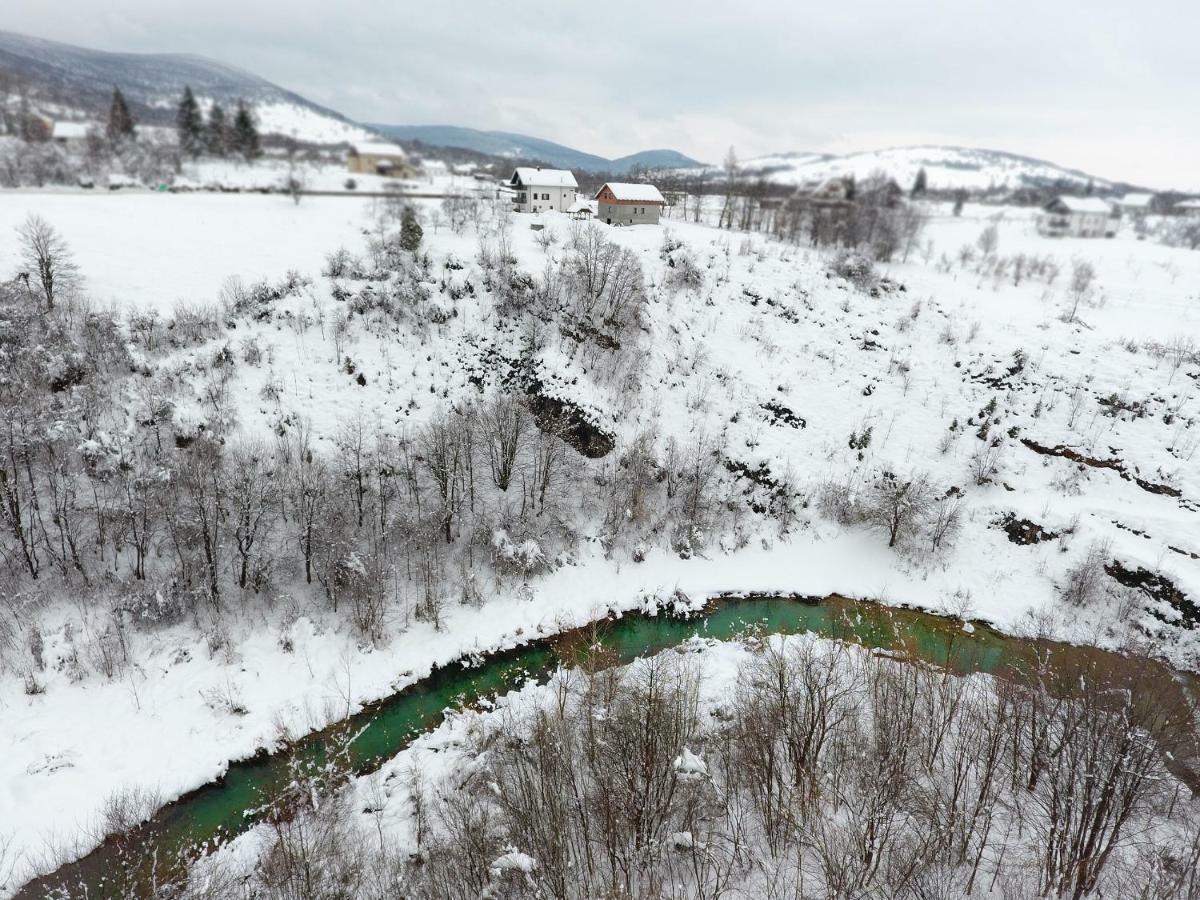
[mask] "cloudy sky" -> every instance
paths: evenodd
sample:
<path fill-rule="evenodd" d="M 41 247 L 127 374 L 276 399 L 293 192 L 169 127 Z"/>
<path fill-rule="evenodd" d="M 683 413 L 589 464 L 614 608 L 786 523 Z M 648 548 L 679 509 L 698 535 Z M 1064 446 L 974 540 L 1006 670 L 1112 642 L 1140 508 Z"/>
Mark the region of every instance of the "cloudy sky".
<path fill-rule="evenodd" d="M 789 150 L 851 151 L 914 143 L 949 143 L 1035 155 L 1102 176 L 1161 186 L 1200 186 L 1200 2 L 1193 0 L 843 0 L 819 4 L 758 0 L 716 4 L 693 0 L 611 0 L 599 2 L 313 0 L 106 0 L 5 0 L 0 27 L 107 50 L 198 53 L 236 64 L 360 120 L 413 124 L 451 124 L 524 132 L 608 156 L 667 146 L 707 161 L 719 161 L 730 144 L 744 157 Z"/>

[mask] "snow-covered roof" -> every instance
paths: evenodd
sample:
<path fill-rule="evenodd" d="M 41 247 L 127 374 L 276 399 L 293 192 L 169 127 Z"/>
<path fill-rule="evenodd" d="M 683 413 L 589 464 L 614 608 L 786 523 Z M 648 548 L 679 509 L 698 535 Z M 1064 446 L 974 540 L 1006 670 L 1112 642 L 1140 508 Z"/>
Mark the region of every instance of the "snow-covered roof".
<path fill-rule="evenodd" d="M 1121 206 L 1131 208 L 1146 208 L 1151 204 L 1154 195 L 1150 193 L 1126 193 L 1118 202 Z"/>
<path fill-rule="evenodd" d="M 1060 204 L 1070 212 L 1081 213 L 1095 213 L 1110 214 L 1112 210 L 1109 202 L 1097 197 L 1081 197 L 1063 196 L 1056 199 L 1055 204 Z"/>
<path fill-rule="evenodd" d="M 389 156 L 405 158 L 405 152 L 399 145 L 388 142 L 360 142 L 352 144 L 352 153 L 359 156 Z"/>
<path fill-rule="evenodd" d="M 1176 208 L 1192 210 L 1200 209 L 1200 199 L 1191 199 L 1189 200 L 1183 201 L 1176 204 Z"/>
<path fill-rule="evenodd" d="M 510 183 L 519 183 L 528 187 L 536 186 L 541 187 L 562 187 L 577 188 L 578 184 L 572 172 L 566 170 L 548 169 L 537 167 L 517 167 Z"/>
<path fill-rule="evenodd" d="M 578 214 L 588 212 L 595 214 L 597 210 L 595 201 L 584 199 L 578 199 L 568 208 L 567 212 L 571 214 Z"/>
<path fill-rule="evenodd" d="M 56 121 L 53 126 L 52 135 L 53 139 L 81 139 L 86 138 L 89 129 L 93 125 L 89 122 L 76 122 Z"/>
<path fill-rule="evenodd" d="M 609 182 L 604 185 L 596 196 L 607 187 L 618 200 L 665 204 L 665 198 L 654 185 L 639 183 L 617 183 Z"/>

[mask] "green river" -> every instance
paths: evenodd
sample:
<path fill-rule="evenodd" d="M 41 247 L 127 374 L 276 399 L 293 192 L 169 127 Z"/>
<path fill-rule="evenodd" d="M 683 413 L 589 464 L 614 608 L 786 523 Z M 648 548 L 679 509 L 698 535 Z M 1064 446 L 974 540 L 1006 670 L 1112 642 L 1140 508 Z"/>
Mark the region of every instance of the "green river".
<path fill-rule="evenodd" d="M 231 764 L 226 776 L 167 805 L 131 836 L 107 841 L 88 856 L 24 887 L 19 899 L 44 897 L 58 885 L 88 898 L 118 897 L 111 876 L 125 866 L 146 866 L 146 853 L 128 848 L 156 844 L 159 864 L 185 850 L 191 855 L 248 829 L 257 821 L 256 811 L 290 781 L 296 761 L 322 765 L 333 729 L 359 733 L 349 746 L 351 769 L 362 774 L 377 769 L 417 736 L 441 723 L 444 711 L 508 692 L 532 678 L 545 680 L 561 663 L 568 645 L 599 642 L 613 661 L 625 662 L 675 646 L 695 636 L 727 640 L 752 631 L 783 634 L 809 632 L 921 659 L 962 673 L 978 671 L 1001 674 L 1005 669 L 1046 656 L 1068 667 L 1099 656 L 1118 658 L 1104 651 L 1004 635 L 978 622 L 968 631 L 961 622 L 922 612 L 833 596 L 824 598 L 760 597 L 714 600 L 702 615 L 686 621 L 662 615 L 626 614 L 564 636 L 540 639 L 520 648 L 491 655 L 474 665 L 452 664 L 325 731 L 315 733 L 278 752 Z"/>

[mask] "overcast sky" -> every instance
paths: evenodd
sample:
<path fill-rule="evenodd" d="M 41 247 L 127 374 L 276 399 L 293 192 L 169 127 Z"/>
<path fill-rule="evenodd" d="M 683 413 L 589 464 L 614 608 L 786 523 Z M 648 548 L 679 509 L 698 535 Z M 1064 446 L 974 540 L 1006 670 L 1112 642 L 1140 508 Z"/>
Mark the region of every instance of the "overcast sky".
<path fill-rule="evenodd" d="M 787 150 L 852 151 L 915 143 L 948 143 L 1006 150 L 1044 158 L 1098 175 L 1155 185 L 1200 187 L 1200 0 L 837 0 L 820 4 L 747 0 L 717 5 L 699 0 L 610 0 L 604 3 L 449 0 L 422 3 L 373 0 L 104 0 L 4 0 L 0 27 L 107 50 L 197 53 L 235 64 L 359 120 L 409 124 L 449 124 L 524 132 L 610 157 L 665 146 L 714 163 L 734 144 L 742 158 Z"/>

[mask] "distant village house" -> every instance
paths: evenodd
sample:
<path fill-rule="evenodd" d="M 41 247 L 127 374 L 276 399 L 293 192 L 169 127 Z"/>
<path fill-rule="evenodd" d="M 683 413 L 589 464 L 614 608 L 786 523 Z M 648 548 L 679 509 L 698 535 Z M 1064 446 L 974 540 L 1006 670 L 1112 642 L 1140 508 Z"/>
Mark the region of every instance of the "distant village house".
<path fill-rule="evenodd" d="M 89 130 L 95 126 L 89 122 L 54 121 L 51 133 L 51 140 L 56 144 L 70 151 L 82 152 L 86 148 Z"/>
<path fill-rule="evenodd" d="M 610 182 L 603 185 L 594 198 L 598 202 L 596 217 L 607 224 L 614 225 L 658 224 L 662 208 L 667 204 L 665 199 L 655 185 L 636 183 L 616 183 Z"/>
<path fill-rule="evenodd" d="M 1200 199 L 1189 199 L 1176 204 L 1174 210 L 1179 214 L 1192 217 L 1200 217 Z"/>
<path fill-rule="evenodd" d="M 568 212 L 576 201 L 578 184 L 571 171 L 533 167 L 517 167 L 508 183 L 512 193 L 513 208 L 515 212 L 537 213 L 548 210 Z"/>
<path fill-rule="evenodd" d="M 1055 199 L 1044 207 L 1037 220 L 1037 229 L 1039 234 L 1050 237 L 1081 237 L 1086 238 L 1111 237 L 1116 233 L 1117 212 L 1107 201 L 1094 197 L 1076 197 L 1064 196 Z"/>
<path fill-rule="evenodd" d="M 348 171 L 355 174 L 367 174 L 394 177 L 409 177 L 416 172 L 410 164 L 404 150 L 396 144 L 385 142 L 365 142 L 352 145 L 348 157 Z"/>
<path fill-rule="evenodd" d="M 1136 192 L 1134 193 L 1127 193 L 1115 201 L 1116 205 L 1121 213 L 1136 216 L 1146 215 L 1152 211 L 1154 200 L 1154 193 Z"/>

